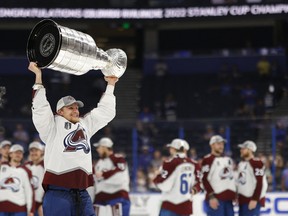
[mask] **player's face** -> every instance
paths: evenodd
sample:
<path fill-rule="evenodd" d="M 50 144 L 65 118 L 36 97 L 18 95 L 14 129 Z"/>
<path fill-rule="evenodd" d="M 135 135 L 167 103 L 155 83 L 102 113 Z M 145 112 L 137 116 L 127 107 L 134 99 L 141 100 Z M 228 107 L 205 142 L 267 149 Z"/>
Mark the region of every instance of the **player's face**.
<path fill-rule="evenodd" d="M 176 154 L 177 152 L 175 148 L 169 147 L 169 152 L 171 156 L 177 155 Z"/>
<path fill-rule="evenodd" d="M 23 152 L 19 150 L 18 151 L 12 152 L 10 153 L 11 161 L 18 163 L 20 163 L 22 161 L 23 157 Z"/>
<path fill-rule="evenodd" d="M 79 122 L 79 112 L 78 105 L 79 104 L 75 103 L 74 104 L 67 106 L 64 107 L 58 111 L 58 114 L 62 116 L 69 121 L 73 123 L 75 123 Z"/>
<path fill-rule="evenodd" d="M 29 156 L 31 160 L 31 161 L 36 162 L 38 162 L 42 157 L 42 151 L 36 148 L 31 148 L 29 151 Z"/>
<path fill-rule="evenodd" d="M 107 148 L 103 146 L 98 146 L 100 147 L 96 147 L 98 148 L 96 149 L 98 153 L 100 158 L 104 158 L 107 157 Z"/>
<path fill-rule="evenodd" d="M 224 142 L 217 142 L 211 145 L 212 151 L 213 152 L 218 155 L 219 155 L 223 154 L 224 150 Z"/>
<path fill-rule="evenodd" d="M 242 159 L 248 158 L 250 155 L 250 150 L 246 148 L 241 148 L 240 151 L 240 155 Z"/>
<path fill-rule="evenodd" d="M 0 154 L 3 156 L 1 157 L 8 158 L 9 153 L 10 145 L 6 145 L 1 148 L 0 149 Z"/>

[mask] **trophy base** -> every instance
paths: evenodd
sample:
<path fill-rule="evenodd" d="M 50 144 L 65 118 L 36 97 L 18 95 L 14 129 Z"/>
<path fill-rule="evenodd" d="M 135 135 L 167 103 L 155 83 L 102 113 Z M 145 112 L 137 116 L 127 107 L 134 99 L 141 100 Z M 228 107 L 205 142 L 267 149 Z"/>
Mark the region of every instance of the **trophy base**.
<path fill-rule="evenodd" d="M 28 40 L 27 49 L 27 55 L 30 62 L 32 61 L 37 63 L 37 66 L 41 68 L 45 68 L 52 64 L 56 58 L 58 54 L 61 47 L 61 36 L 59 32 L 59 30 L 56 23 L 51 20 L 47 19 L 40 22 L 35 26 L 31 32 Z"/>

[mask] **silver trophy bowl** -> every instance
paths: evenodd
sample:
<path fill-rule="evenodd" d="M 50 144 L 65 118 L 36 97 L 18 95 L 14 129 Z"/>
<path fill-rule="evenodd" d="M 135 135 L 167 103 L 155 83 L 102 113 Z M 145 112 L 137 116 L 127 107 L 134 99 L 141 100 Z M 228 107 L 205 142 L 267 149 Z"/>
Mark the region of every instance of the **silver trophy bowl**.
<path fill-rule="evenodd" d="M 125 71 L 127 66 L 127 55 L 122 49 L 110 49 L 105 52 L 101 49 L 97 47 L 95 42 L 91 36 L 87 34 L 62 26 L 50 19 L 44 19 L 35 25 L 29 36 L 27 46 L 27 56 L 30 62 L 36 62 L 39 68 L 49 68 L 58 71 L 78 75 L 82 75 L 86 73 L 90 70 L 101 70 L 105 76 L 112 76 L 121 77 Z"/>

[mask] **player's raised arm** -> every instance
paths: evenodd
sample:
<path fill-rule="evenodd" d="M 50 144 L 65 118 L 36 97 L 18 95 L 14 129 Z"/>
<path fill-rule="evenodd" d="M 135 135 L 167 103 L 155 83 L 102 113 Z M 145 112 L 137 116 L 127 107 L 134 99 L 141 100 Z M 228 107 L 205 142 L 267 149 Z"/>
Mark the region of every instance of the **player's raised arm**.
<path fill-rule="evenodd" d="M 30 62 L 28 69 L 34 73 L 35 75 L 35 82 L 32 88 L 33 89 L 32 96 L 32 119 L 36 129 L 39 133 L 42 140 L 46 143 L 47 143 L 48 138 L 54 123 L 53 113 L 51 109 L 50 105 L 46 98 L 46 91 L 44 86 L 42 82 L 42 72 L 35 62 Z"/>
<path fill-rule="evenodd" d="M 92 135 L 96 133 L 97 131 L 105 126 L 115 117 L 116 113 L 116 99 L 114 93 L 115 85 L 118 80 L 118 78 L 113 76 L 105 76 L 104 78 L 107 83 L 106 91 L 105 91 L 96 108 L 95 108 L 90 112 L 84 116 L 83 121 L 90 128 L 89 133 Z"/>

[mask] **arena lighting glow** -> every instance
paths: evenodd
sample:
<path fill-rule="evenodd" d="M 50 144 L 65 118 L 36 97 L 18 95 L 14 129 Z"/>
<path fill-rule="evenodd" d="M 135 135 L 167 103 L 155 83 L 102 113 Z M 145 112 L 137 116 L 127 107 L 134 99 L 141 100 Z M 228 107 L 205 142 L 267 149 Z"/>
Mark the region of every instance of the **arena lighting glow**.
<path fill-rule="evenodd" d="M 0 8 L 0 18 L 72 18 L 79 19 L 83 18 L 88 19 L 166 19 L 211 17 L 231 17 L 250 16 L 273 15 L 283 15 L 288 14 L 288 4 L 256 4 L 252 5 L 215 6 L 203 7 L 164 8 L 137 9 L 110 9 L 74 8 L 33 8 Z"/>

